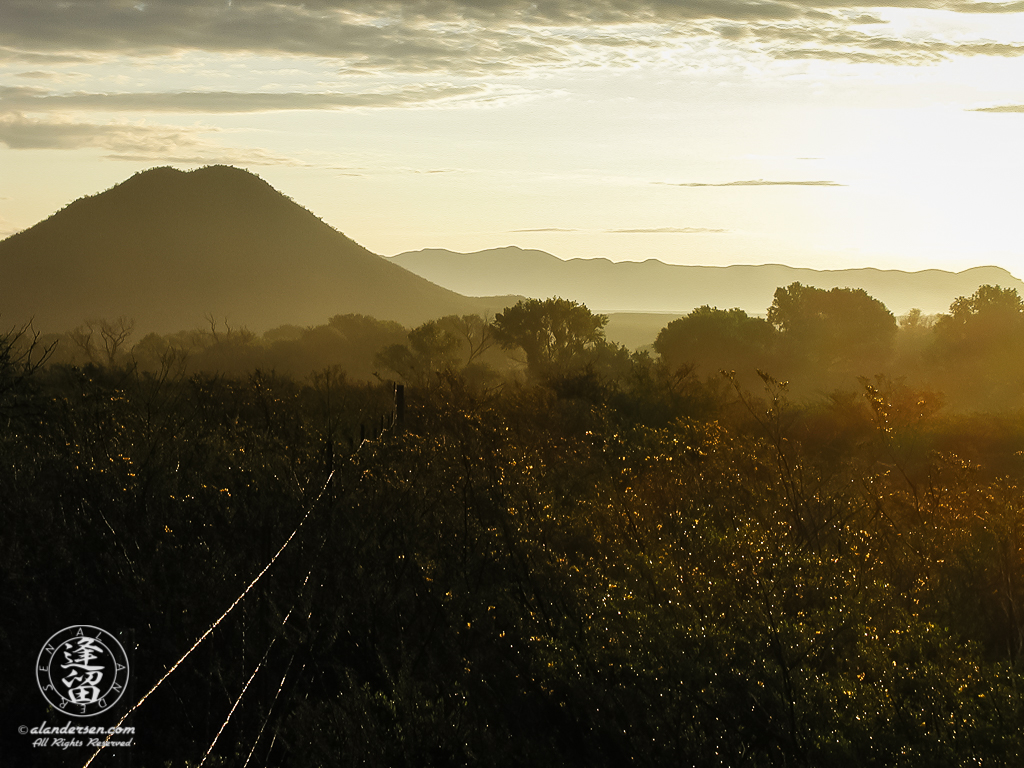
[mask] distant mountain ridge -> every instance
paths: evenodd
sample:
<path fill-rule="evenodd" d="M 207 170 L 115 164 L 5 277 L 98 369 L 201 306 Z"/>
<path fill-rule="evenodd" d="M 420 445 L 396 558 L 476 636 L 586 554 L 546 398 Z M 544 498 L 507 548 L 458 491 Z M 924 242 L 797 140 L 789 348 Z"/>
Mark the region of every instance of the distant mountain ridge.
<path fill-rule="evenodd" d="M 0 241 L 0 323 L 6 328 L 33 318 L 36 329 L 63 332 L 91 319 L 135 318 L 138 332 L 170 332 L 202 326 L 207 315 L 258 331 L 286 324 L 320 325 L 336 314 L 359 313 L 412 326 L 446 314 L 495 313 L 518 297 L 469 298 L 436 285 L 363 248 L 250 172 L 227 166 L 210 166 L 187 172 L 165 167 L 146 170 L 102 193 L 77 200 L 37 225 Z"/>
<path fill-rule="evenodd" d="M 987 266 L 956 272 L 929 270 L 914 272 L 868 268 L 836 270 L 817 270 L 773 264 L 763 265 L 707 266 L 673 265 L 652 259 L 642 262 L 612 262 L 606 259 L 560 259 L 550 253 L 512 246 L 469 253 L 432 249 L 401 253 L 390 260 L 431 281 L 466 295 L 489 295 L 499 291 L 537 298 L 559 296 L 581 302 L 596 312 L 685 313 L 705 304 L 722 308 L 738 307 L 752 314 L 765 314 L 773 299 L 775 289 L 796 282 L 827 289 L 835 287 L 862 288 L 881 301 L 897 316 L 917 307 L 927 314 L 946 312 L 954 298 L 972 294 L 981 284 L 997 284 L 1024 294 L 1024 283 L 1002 268 Z"/>
<path fill-rule="evenodd" d="M 564 261 L 544 251 L 508 247 L 466 254 L 437 249 L 403 253 L 389 259 L 369 252 L 248 171 L 228 166 L 210 166 L 186 172 L 167 167 L 146 170 L 102 193 L 77 200 L 35 226 L 0 241 L 0 326 L 8 328 L 33 319 L 37 330 L 61 332 L 93 319 L 134 318 L 137 333 L 167 333 L 202 326 L 208 316 L 259 332 L 283 325 L 317 326 L 336 314 L 358 313 L 413 326 L 449 314 L 495 314 L 524 296 L 543 298 L 556 295 L 580 301 L 595 311 L 637 313 L 615 321 L 630 344 L 650 343 L 662 324 L 658 313 L 681 315 L 703 304 L 765 314 L 776 288 L 796 281 L 824 288 L 862 287 L 899 315 L 916 306 L 926 313 L 944 312 L 957 296 L 968 295 L 987 282 L 1024 291 L 1024 283 L 998 267 L 981 267 L 956 273 L 933 270 L 912 273 L 871 269 L 820 271 L 776 265 L 716 267 L 670 265 L 655 260 L 613 263 L 605 259 Z"/>

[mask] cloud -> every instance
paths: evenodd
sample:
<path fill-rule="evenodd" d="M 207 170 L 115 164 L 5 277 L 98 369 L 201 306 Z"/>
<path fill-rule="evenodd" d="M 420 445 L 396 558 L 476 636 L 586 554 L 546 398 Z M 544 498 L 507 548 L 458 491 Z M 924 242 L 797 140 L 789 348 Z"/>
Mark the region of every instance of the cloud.
<path fill-rule="evenodd" d="M 96 57 L 75 53 L 68 53 L 60 50 L 50 51 L 25 50 L 20 47 L 11 47 L 0 45 L 0 63 L 21 63 L 58 65 L 72 63 L 87 63 Z M 3 18 L 3 9 L 0 5 L 0 18 Z M 4 34 L 0 30 L 0 35 Z"/>
<path fill-rule="evenodd" d="M 1001 3 L 987 2 L 959 2 L 951 3 L 948 10 L 964 13 L 995 14 L 1006 13 L 1015 13 L 1024 11 L 1024 2 L 1016 1 L 1018 2 Z"/>
<path fill-rule="evenodd" d="M 44 96 L 50 92 L 45 89 L 32 86 L 6 86 L 0 85 L 0 104 L 6 105 L 8 101 L 13 102 L 19 99 L 29 99 L 36 97 Z"/>
<path fill-rule="evenodd" d="M 361 92 L 327 92 L 313 93 L 291 92 L 199 92 L 83 93 L 57 94 L 29 86 L 0 87 L 0 109 L 27 112 L 84 110 L 110 112 L 240 113 L 297 110 L 322 110 L 427 106 L 456 101 L 492 102 L 496 100 L 518 100 L 534 97 L 538 93 L 519 88 L 494 88 L 480 84 L 456 85 L 443 84 L 423 84 Z"/>
<path fill-rule="evenodd" d="M 191 132 L 175 128 L 134 124 L 114 124 L 100 125 L 57 120 L 39 120 L 11 114 L 0 117 L 0 142 L 12 149 L 73 149 L 96 147 L 121 151 L 160 148 L 167 149 L 169 145 L 180 146 L 194 145 L 196 140 Z"/>
<path fill-rule="evenodd" d="M 123 160 L 187 163 L 225 163 L 241 165 L 306 165 L 295 159 L 273 154 L 258 148 L 239 149 L 222 147 L 202 138 L 202 134 L 218 131 L 208 128 L 196 128 L 190 129 L 141 123 L 124 123 L 96 124 L 54 119 L 33 119 L 17 114 L 0 115 L 0 143 L 12 149 L 68 150 L 94 148 L 108 151 L 107 158 Z"/>
<path fill-rule="evenodd" d="M 955 57 L 979 56 L 1014 57 L 1024 55 L 1024 44 L 1003 43 L 986 40 L 951 41 L 947 39 L 927 38 L 906 39 L 885 34 L 884 30 L 868 33 L 852 27 L 864 24 L 858 19 L 827 15 L 819 20 L 809 18 L 773 23 L 754 23 L 741 26 L 701 25 L 707 35 L 716 33 L 736 43 L 756 48 L 777 59 L 843 60 L 853 63 L 879 63 L 911 66 L 933 64 Z"/>
<path fill-rule="evenodd" d="M 814 186 L 841 187 L 846 185 L 834 181 L 824 180 L 795 180 L 781 181 L 757 179 L 758 180 L 744 180 L 718 183 L 702 182 L 691 182 L 681 183 L 659 182 L 654 183 L 672 186 L 689 187 L 740 187 L 763 186 Z"/>
<path fill-rule="evenodd" d="M 0 6 L 0 43 L 12 58 L 29 51 L 38 55 L 61 56 L 68 52 L 115 55 L 126 54 L 145 56 L 191 51 L 322 57 L 336 61 L 346 69 L 416 73 L 446 71 L 477 73 L 518 70 L 532 62 L 568 60 L 568 54 L 539 34 L 507 26 L 517 15 L 480 13 L 479 7 L 442 3 L 346 3 L 300 2 L 256 0 L 179 2 L 175 0 L 153 0 L 135 5 L 121 0 L 5 0 Z M 477 17 L 492 22 L 487 28 L 472 20 Z"/>
<path fill-rule="evenodd" d="M 642 49 L 671 51 L 696 38 L 715 39 L 784 59 L 810 58 L 918 64 L 960 55 L 1019 56 L 1022 46 L 985 40 L 906 39 L 863 31 L 857 27 L 886 25 L 871 9 L 904 8 L 971 14 L 1019 13 L 1024 10 L 1024 0 L 1006 3 L 946 0 L 724 0 L 522 0 L 316 0 L 74 0 L 4 0 L 0 5 L 0 60 L 54 62 L 123 54 L 145 56 L 191 51 L 319 57 L 337 62 L 342 71 L 427 73 L 494 74 L 541 68 L 588 65 L 629 66 Z"/>
<path fill-rule="evenodd" d="M 57 74 L 58 73 L 38 70 L 31 71 L 21 72 L 16 74 L 17 77 L 31 79 L 44 79 L 49 80 L 56 79 L 61 76 Z"/>
<path fill-rule="evenodd" d="M 524 229 L 510 230 L 511 233 L 527 233 L 550 232 L 579 232 L 585 230 L 566 228 L 549 227 L 545 228 L 540 228 Z"/>
<path fill-rule="evenodd" d="M 629 234 L 638 233 L 660 233 L 683 234 L 725 233 L 729 230 L 723 229 L 695 227 L 661 227 L 656 228 L 619 229 L 605 230 L 608 233 L 625 233 Z"/>

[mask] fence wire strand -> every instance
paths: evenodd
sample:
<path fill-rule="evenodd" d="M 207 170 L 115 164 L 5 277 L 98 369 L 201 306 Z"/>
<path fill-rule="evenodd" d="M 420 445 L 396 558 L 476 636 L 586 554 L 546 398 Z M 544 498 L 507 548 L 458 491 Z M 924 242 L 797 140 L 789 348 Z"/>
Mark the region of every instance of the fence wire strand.
<path fill-rule="evenodd" d="M 82 768 L 88 768 L 107 745 L 113 732 L 122 725 L 129 716 L 136 710 L 174 673 L 196 648 L 210 636 L 216 628 L 248 594 L 281 555 L 298 533 L 322 498 L 335 473 L 332 469 L 316 498 L 296 527 L 269 561 L 222 614 L 207 629 L 183 655 L 164 674 L 121 718 L 94 752 L 84 764 Z"/>

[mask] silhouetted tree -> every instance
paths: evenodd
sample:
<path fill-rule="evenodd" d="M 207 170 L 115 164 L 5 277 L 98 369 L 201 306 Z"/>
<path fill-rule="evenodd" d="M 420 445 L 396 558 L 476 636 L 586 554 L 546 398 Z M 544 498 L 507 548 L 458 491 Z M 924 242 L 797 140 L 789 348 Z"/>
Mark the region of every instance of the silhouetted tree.
<path fill-rule="evenodd" d="M 134 331 L 135 320 L 121 316 L 112 321 L 104 319 L 88 321 L 69 333 L 68 336 L 89 362 L 100 363 L 110 366 L 114 366 L 120 363 L 123 355 L 123 348 Z"/>
<path fill-rule="evenodd" d="M 394 372 L 407 383 L 419 386 L 428 386 L 435 383 L 438 373 L 455 369 L 458 365 L 459 350 L 462 339 L 454 333 L 444 327 L 440 321 L 430 321 L 421 325 L 409 332 L 407 344 L 397 344 L 389 345 L 376 355 L 375 362 Z"/>
<path fill-rule="evenodd" d="M 939 317 L 934 326 L 934 346 L 931 351 L 931 359 L 937 370 L 941 386 L 954 392 L 954 396 L 962 405 L 989 410 L 1020 406 L 1024 401 L 1024 304 L 1016 290 L 983 284 L 970 297 L 959 297 L 951 304 L 949 313 Z"/>
<path fill-rule="evenodd" d="M 952 302 L 949 313 L 939 317 L 934 326 L 937 341 L 951 352 L 974 354 L 992 349 L 1007 353 L 1011 352 L 1010 346 L 1017 349 L 1024 340 L 1024 301 L 1015 289 L 982 284 L 970 297 L 960 297 Z"/>
<path fill-rule="evenodd" d="M 438 325 L 446 331 L 459 339 L 462 352 L 465 356 L 464 365 L 468 366 L 476 362 L 496 344 L 491 324 L 487 319 L 478 315 L 448 315 L 437 321 Z"/>
<path fill-rule="evenodd" d="M 492 324 L 494 336 L 505 349 L 521 348 L 525 353 L 528 370 L 534 378 L 544 378 L 581 368 L 592 361 L 592 353 L 604 339 L 604 328 L 608 320 L 607 316 L 592 313 L 586 306 L 561 298 L 552 298 L 545 300 L 530 299 L 521 301 L 496 316 Z"/>
<path fill-rule="evenodd" d="M 51 356 L 58 342 L 41 343 L 39 332 L 33 330 L 30 323 L 18 328 L 13 328 L 6 333 L 0 335 L 0 403 L 6 394 L 14 390 L 42 366 Z"/>
<path fill-rule="evenodd" d="M 667 325 L 659 334 L 653 346 L 672 371 L 686 365 L 698 366 L 704 373 L 713 374 L 721 370 L 745 370 L 752 373 L 756 368 L 765 368 L 775 335 L 775 329 L 764 319 L 750 316 L 739 308 L 723 310 L 704 305 Z"/>
<path fill-rule="evenodd" d="M 862 363 L 875 365 L 890 352 L 897 330 L 896 319 L 882 302 L 872 297 L 864 289 L 836 288 L 825 290 L 795 282 L 787 287 L 777 289 L 766 319 L 780 331 L 780 338 L 791 355 L 824 369 L 840 364 Z"/>

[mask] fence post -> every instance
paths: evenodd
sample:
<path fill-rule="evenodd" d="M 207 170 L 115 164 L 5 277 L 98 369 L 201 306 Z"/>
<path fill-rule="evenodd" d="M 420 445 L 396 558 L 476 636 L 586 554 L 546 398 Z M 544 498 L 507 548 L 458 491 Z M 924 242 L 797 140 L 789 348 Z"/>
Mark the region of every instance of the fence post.
<path fill-rule="evenodd" d="M 397 431 L 401 432 L 404 431 L 405 407 L 404 388 L 404 384 L 395 384 L 395 415 L 397 427 Z"/>

